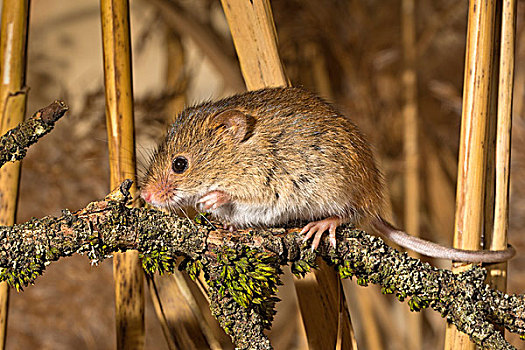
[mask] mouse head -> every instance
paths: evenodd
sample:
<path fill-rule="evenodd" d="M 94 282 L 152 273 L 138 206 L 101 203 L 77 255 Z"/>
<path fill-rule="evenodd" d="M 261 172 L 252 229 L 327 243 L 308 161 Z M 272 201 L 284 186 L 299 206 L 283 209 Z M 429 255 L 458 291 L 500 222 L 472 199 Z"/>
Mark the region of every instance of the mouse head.
<path fill-rule="evenodd" d="M 143 181 L 141 195 L 147 202 L 160 207 L 178 207 L 182 205 L 195 206 L 198 199 L 206 193 L 222 187 L 227 182 L 231 182 L 236 173 L 235 168 L 239 166 L 240 158 L 238 147 L 250 137 L 256 120 L 249 115 L 237 109 L 206 110 L 205 106 L 198 106 L 184 110 L 176 119 L 170 128 L 166 138 L 159 146 L 153 156 Z"/>

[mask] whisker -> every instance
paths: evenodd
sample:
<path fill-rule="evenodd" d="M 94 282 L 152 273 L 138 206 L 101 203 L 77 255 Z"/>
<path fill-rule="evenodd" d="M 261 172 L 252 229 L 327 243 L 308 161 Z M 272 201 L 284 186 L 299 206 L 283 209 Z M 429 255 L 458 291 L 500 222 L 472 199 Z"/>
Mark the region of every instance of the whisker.
<path fill-rule="evenodd" d="M 213 223 L 206 217 L 205 213 L 198 212 L 201 217 L 204 218 L 205 221 L 212 227 L 213 227 L 214 230 L 218 230 L 217 229 Z"/>
<path fill-rule="evenodd" d="M 171 203 L 167 203 L 166 208 L 169 213 L 172 214 L 177 212 L 177 208 L 172 204 Z"/>
<path fill-rule="evenodd" d="M 180 210 L 183 214 L 191 223 L 195 230 L 196 232 L 198 229 L 196 225 L 195 226 L 194 220 L 191 220 L 188 215 L 186 211 L 185 211 L 183 207 L 179 207 Z"/>

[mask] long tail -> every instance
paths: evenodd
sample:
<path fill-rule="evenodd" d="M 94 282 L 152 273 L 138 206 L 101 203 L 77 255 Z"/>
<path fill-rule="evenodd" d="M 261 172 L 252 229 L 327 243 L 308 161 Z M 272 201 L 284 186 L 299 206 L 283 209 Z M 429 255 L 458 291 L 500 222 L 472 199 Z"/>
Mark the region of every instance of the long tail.
<path fill-rule="evenodd" d="M 371 222 L 372 225 L 382 237 L 403 247 L 423 255 L 431 257 L 456 261 L 476 263 L 493 263 L 507 261 L 515 255 L 516 251 L 512 246 L 508 245 L 507 249 L 499 251 L 481 250 L 477 251 L 473 250 L 465 250 L 448 247 L 410 235 L 403 231 L 397 229 L 381 217 L 379 217 Z"/>

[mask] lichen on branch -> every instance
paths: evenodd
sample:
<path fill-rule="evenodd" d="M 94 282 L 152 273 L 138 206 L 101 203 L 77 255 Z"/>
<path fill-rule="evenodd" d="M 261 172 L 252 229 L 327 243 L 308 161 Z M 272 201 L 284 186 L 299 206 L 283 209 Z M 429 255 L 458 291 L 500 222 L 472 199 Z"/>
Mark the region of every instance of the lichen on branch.
<path fill-rule="evenodd" d="M 0 137 L 0 167 L 7 162 L 11 162 L 23 159 L 25 156 L 28 148 L 42 137 L 51 131 L 54 127 L 55 122 L 64 115 L 68 108 L 62 101 L 55 101 L 48 106 L 43 108 L 38 111 L 30 118 L 9 131 Z"/>
<path fill-rule="evenodd" d="M 331 248 L 327 240 L 322 242 L 317 252 L 313 253 L 295 229 L 276 228 L 231 232 L 217 228 L 205 220 L 200 223 L 152 209 L 128 207 L 130 181 L 126 181 L 103 201 L 92 202 L 85 208 L 73 213 L 64 209 L 61 217 L 46 217 L 10 227 L 0 227 L 0 278 L 19 290 L 33 282 L 51 262 L 76 253 L 85 254 L 95 263 L 109 257 L 113 252 L 134 249 L 139 251 L 145 269 L 149 274 L 172 272 L 177 268 L 177 257 L 185 257 L 184 262 L 179 267 L 194 277 L 202 273 L 208 284 L 212 311 L 239 348 L 270 349 L 271 345 L 262 330 L 269 328 L 275 312 L 276 292 L 282 265 L 291 264 L 293 272 L 302 276 L 315 266 L 315 257 L 321 257 L 334 266 L 342 278 L 356 278 L 360 285 L 379 284 L 383 292 L 395 294 L 400 301 L 407 301 L 411 309 L 415 311 L 428 307 L 433 308 L 464 332 L 478 345 L 488 349 L 513 349 L 493 327 L 500 324 L 513 333 L 525 334 L 525 301 L 523 295 L 507 295 L 484 284 L 485 270 L 477 266 L 464 273 L 454 274 L 449 270 L 438 269 L 391 248 L 380 239 L 350 227 L 342 227 L 337 231 L 338 241 L 336 249 Z"/>

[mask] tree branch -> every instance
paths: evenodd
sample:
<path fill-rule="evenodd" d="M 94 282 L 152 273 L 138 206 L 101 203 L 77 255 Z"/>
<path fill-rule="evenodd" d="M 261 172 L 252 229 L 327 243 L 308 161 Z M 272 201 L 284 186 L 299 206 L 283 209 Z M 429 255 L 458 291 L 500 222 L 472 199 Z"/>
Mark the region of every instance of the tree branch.
<path fill-rule="evenodd" d="M 389 247 L 381 239 L 348 227 L 338 229 L 337 249 L 330 248 L 328 240 L 322 242 L 316 255 L 295 229 L 246 230 L 234 233 L 216 228 L 206 220 L 200 223 L 177 217 L 152 209 L 126 207 L 131 181 L 127 181 L 104 200 L 90 203 L 87 207 L 74 213 L 65 210 L 61 217 L 47 217 L 11 227 L 0 227 L 0 278 L 19 290 L 33 282 L 51 262 L 75 253 L 86 254 L 95 264 L 117 251 L 133 249 L 139 250 L 144 269 L 149 273 L 175 271 L 177 257 L 182 256 L 186 258 L 179 267 L 194 277 L 202 271 L 210 289 L 211 309 L 239 348 L 268 349 L 272 347 L 262 330 L 271 326 L 281 265 L 291 263 L 293 273 L 305 275 L 315 264 L 315 257 L 319 255 L 335 267 L 343 279 L 355 276 L 360 285 L 371 283 L 381 285 L 383 293 L 394 293 L 400 301 L 407 300 L 411 309 L 416 311 L 430 306 L 468 335 L 479 346 L 489 349 L 513 349 L 495 329 L 493 325 L 502 325 L 511 332 L 525 335 L 525 303 L 523 295 L 507 295 L 484 284 L 485 270 L 477 267 L 460 274 L 436 268 Z"/>
<path fill-rule="evenodd" d="M 24 158 L 28 148 L 42 137 L 51 131 L 54 127 L 55 122 L 64 115 L 68 108 L 62 101 L 56 101 L 49 105 L 39 110 L 30 118 L 0 137 L 0 167 L 7 162 L 13 162 Z"/>
<path fill-rule="evenodd" d="M 177 267 L 185 270 L 194 278 L 202 272 L 209 287 L 210 307 L 222 326 L 232 337 L 238 348 L 267 349 L 272 347 L 262 330 L 270 328 L 275 310 L 277 287 L 280 283 L 281 265 L 291 264 L 294 274 L 305 275 L 315 264 L 315 258 L 322 257 L 337 270 L 342 278 L 356 277 L 359 285 L 371 283 L 381 285 L 383 293 L 394 293 L 400 301 L 407 300 L 410 308 L 415 311 L 431 306 L 470 337 L 479 346 L 489 349 L 514 349 L 493 326 L 503 326 L 513 333 L 525 335 L 525 297 L 521 295 L 509 295 L 492 289 L 484 283 L 486 272 L 480 266 L 459 274 L 433 267 L 387 246 L 381 239 L 349 227 L 338 228 L 337 249 L 331 248 L 327 239 L 322 241 L 317 252 L 313 253 L 297 229 L 284 228 L 248 230 L 233 233 L 217 228 L 207 219 L 192 221 L 167 214 L 157 210 L 125 206 L 131 199 L 129 192 L 132 183 L 129 179 L 102 201 L 93 202 L 75 213 L 65 210 L 61 217 L 46 217 L 10 227 L 0 227 L 0 281 L 6 281 L 18 290 L 33 283 L 51 262 L 76 253 L 85 254 L 96 264 L 117 251 L 135 249 L 139 251 L 144 269 L 150 274 L 175 271 L 177 258 L 181 256 L 186 259 Z M 0 138 L 0 166 L 6 162 L 23 158 L 27 148 L 52 129 L 55 121 L 68 110 L 62 102 L 58 101 L 39 111 L 30 119 Z"/>

